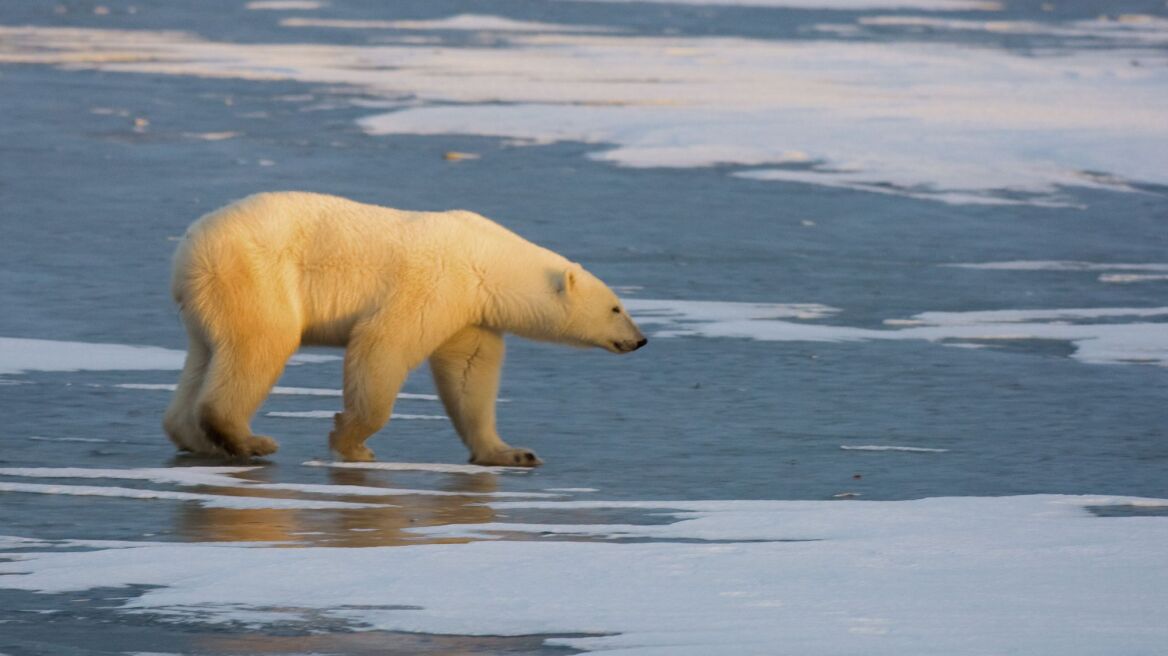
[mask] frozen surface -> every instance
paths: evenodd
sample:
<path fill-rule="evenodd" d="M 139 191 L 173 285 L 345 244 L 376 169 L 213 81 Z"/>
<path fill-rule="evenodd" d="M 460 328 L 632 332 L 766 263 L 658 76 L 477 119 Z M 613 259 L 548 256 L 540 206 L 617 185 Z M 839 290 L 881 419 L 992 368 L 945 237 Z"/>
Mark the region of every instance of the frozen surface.
<path fill-rule="evenodd" d="M 158 614 L 168 622 L 231 622 L 238 616 L 261 628 L 268 610 L 281 609 L 278 617 L 339 618 L 368 629 L 465 634 L 574 633 L 585 637 L 553 638 L 549 643 L 624 654 L 773 654 L 776 643 L 799 653 L 905 654 L 920 649 L 955 655 L 1018 651 L 1036 654 L 1154 653 L 1168 636 L 1158 611 L 1168 602 L 1168 573 L 1162 547 L 1168 535 L 1164 518 L 1098 518 L 1082 507 L 1150 501 L 1110 497 L 1029 496 L 993 498 L 943 498 L 896 502 L 714 502 L 619 504 L 626 508 L 668 508 L 678 521 L 664 525 L 475 525 L 474 530 L 529 531 L 576 538 L 581 541 L 494 541 L 395 548 L 343 549 L 144 544 L 138 547 L 71 552 L 43 549 L 11 555 L 15 560 L 0 565 L 0 586 L 49 593 L 128 585 L 155 586 L 121 604 L 125 612 Z M 643 543 L 597 543 L 587 536 L 651 538 Z"/>
<path fill-rule="evenodd" d="M 327 2 L 312 0 L 254 0 L 246 3 L 245 7 L 250 10 L 272 10 L 276 11 L 303 10 L 314 10 L 319 9 L 327 5 Z"/>
<path fill-rule="evenodd" d="M 22 373 L 32 371 L 65 372 L 70 371 L 148 370 L 177 370 L 182 368 L 186 352 L 150 346 L 45 340 L 39 339 L 0 337 L 0 375 Z M 291 360 L 292 364 L 318 363 L 336 360 L 338 356 L 318 354 L 295 354 Z"/>
<path fill-rule="evenodd" d="M 722 6 L 741 6 L 810 9 L 841 10 L 850 11 L 876 9 L 907 9 L 933 11 L 968 11 L 972 10 L 991 11 L 1001 8 L 1001 3 L 989 0 L 572 0 L 594 2 L 648 2 L 664 4 Z"/>
<path fill-rule="evenodd" d="M 231 474 L 243 474 L 257 469 L 257 467 L 179 467 L 127 469 L 119 468 L 43 467 L 2 467 L 0 471 L 0 476 L 46 478 L 125 479 L 186 486 L 203 485 L 201 486 L 231 487 L 243 485 L 246 481 Z"/>
<path fill-rule="evenodd" d="M 943 453 L 948 452 L 948 449 L 923 447 L 884 445 L 841 445 L 840 450 L 859 451 L 870 451 L 881 452 L 885 451 L 900 452 L 927 453 Z"/>
<path fill-rule="evenodd" d="M 1164 322 L 1109 321 L 1105 323 L 1089 323 L 1096 319 L 1159 318 L 1168 315 L 1168 307 L 1130 308 L 1076 308 L 1041 310 L 1003 310 L 956 312 L 924 312 L 907 319 L 885 319 L 886 329 L 872 329 L 820 323 L 787 321 L 780 318 L 787 315 L 755 310 L 767 306 L 725 303 L 679 301 L 651 301 L 649 307 L 630 300 L 630 311 L 635 315 L 645 309 L 644 323 L 656 330 L 651 334 L 662 337 L 695 337 L 740 338 L 771 341 L 844 342 L 870 340 L 923 340 L 946 343 L 995 340 L 1011 341 L 1048 340 L 1066 342 L 1076 347 L 1071 356 L 1085 363 L 1100 364 L 1140 363 L 1168 366 L 1168 331 Z M 803 317 L 816 318 L 824 313 L 812 313 Z"/>
<path fill-rule="evenodd" d="M 376 462 L 333 462 L 314 460 L 301 463 L 305 466 L 314 467 L 326 467 L 342 469 L 386 471 L 409 471 L 468 474 L 501 473 L 522 474 L 531 472 L 531 468 L 470 465 L 439 463 Z"/>
<path fill-rule="evenodd" d="M 61 484 L 56 485 L 0 481 L 0 492 L 53 495 L 110 497 L 128 499 L 154 499 L 195 502 L 206 508 L 241 509 L 353 509 L 377 507 L 384 504 L 365 504 L 341 502 L 242 496 L 216 495 L 198 493 L 103 486 L 88 486 Z"/>
<path fill-rule="evenodd" d="M 5 337 L 0 337 L 0 375 L 34 371 L 126 370 L 162 370 L 181 369 L 185 352 L 155 347 L 114 344 L 102 344 Z"/>
<path fill-rule="evenodd" d="M 134 480 L 162 484 L 232 489 L 233 494 L 249 494 L 257 490 L 297 492 L 322 495 L 388 496 L 406 495 L 511 497 L 557 497 L 563 495 L 540 492 L 451 491 L 351 485 L 333 485 L 302 483 L 267 483 L 243 477 L 250 472 L 256 473 L 261 467 L 180 467 L 128 469 L 63 467 L 0 467 L 0 477 Z M 217 502 L 208 494 L 189 495 L 160 491 L 160 496 L 151 496 L 157 491 L 149 490 L 128 491 L 123 488 L 99 488 L 69 485 L 29 485 L 0 481 L 0 486 L 9 485 L 6 491 L 52 494 L 119 496 L 130 498 L 165 498 L 179 500 L 198 500 L 216 507 L 265 507 L 262 502 L 256 505 L 236 504 L 235 497 L 218 497 L 223 501 Z M 417 463 L 372 463 L 385 466 L 378 469 L 402 471 L 451 471 L 448 465 Z M 348 507 L 328 504 L 321 506 L 283 506 L 278 503 L 274 507 L 300 507 L 313 508 Z"/>
<path fill-rule="evenodd" d="M 0 178 L 0 336 L 0 552 L 0 650 L 12 656 L 91 653 L 168 652 L 196 655 L 478 653 L 554 656 L 563 644 L 627 654 L 1157 654 L 1164 645 L 1166 481 L 1166 279 L 1168 7 L 1141 0 L 1009 3 L 785 0 L 730 2 L 222 2 L 198 6 L 107 0 L 100 3 L 0 3 Z M 159 428 L 186 342 L 166 286 L 174 243 L 195 217 L 251 192 L 309 189 L 402 208 L 475 210 L 583 264 L 614 286 L 652 341 L 629 358 L 509 339 L 498 425 L 505 440 L 535 449 L 547 462 L 537 470 L 473 467 L 449 421 L 394 421 L 370 441 L 382 463 L 329 463 L 326 424 L 339 401 L 343 367 L 335 350 L 300 355 L 252 419 L 255 432 L 278 438 L 280 452 L 247 464 L 178 454 Z M 442 416 L 427 371 L 410 377 L 397 411 Z"/>
<path fill-rule="evenodd" d="M 266 415 L 272 417 L 297 418 L 324 419 L 333 419 L 338 410 L 311 410 L 309 411 L 275 411 L 267 412 Z M 448 418 L 443 415 L 432 415 L 400 413 L 393 413 L 390 419 L 411 420 L 447 420 Z"/>
<path fill-rule="evenodd" d="M 400 104 L 391 112 L 362 118 L 359 125 L 372 135 L 474 134 L 537 143 L 576 141 L 599 145 L 593 158 L 628 167 L 700 167 L 735 164 L 734 174 L 753 179 L 807 183 L 960 204 L 1078 206 L 1062 189 L 1080 187 L 1132 192 L 1134 184 L 1168 184 L 1168 130 L 1163 111 L 1168 80 L 1161 50 L 1147 49 L 1150 37 L 1164 34 L 1159 21 L 1114 24 L 1103 20 L 1076 23 L 1074 33 L 1098 34 L 1116 44 L 1116 48 L 1067 50 L 1047 48 L 1026 54 L 944 42 L 775 40 L 717 37 L 579 35 L 549 28 L 505 33 L 507 47 L 377 45 L 363 46 L 282 43 L 242 44 L 166 32 L 0 26 L 0 61 L 46 63 L 124 72 L 345 84 Z M 432 26 L 508 24 L 504 18 L 454 16 Z M 290 25 L 318 25 L 321 19 L 295 19 Z"/>
<path fill-rule="evenodd" d="M 274 386 L 270 393 L 276 395 L 341 397 L 343 393 L 341 389 Z M 121 383 L 113 386 L 118 388 L 129 389 L 159 391 L 174 391 L 178 385 L 171 383 Z M 422 400 L 435 401 L 439 400 L 438 395 L 400 392 L 396 398 L 407 400 Z"/>
<path fill-rule="evenodd" d="M 455 16 L 434 20 L 347 20 L 308 18 L 299 17 L 282 19 L 279 25 L 287 27 L 321 27 L 343 29 L 418 30 L 432 31 L 436 30 L 502 32 L 609 32 L 613 29 L 599 26 L 578 26 L 515 20 L 497 16 L 472 14 L 460 14 Z"/>
<path fill-rule="evenodd" d="M 1114 263 L 1071 261 L 1023 261 L 1014 261 L 947 264 L 951 267 L 974 269 L 1011 271 L 1129 271 L 1168 272 L 1168 264 L 1162 263 Z"/>

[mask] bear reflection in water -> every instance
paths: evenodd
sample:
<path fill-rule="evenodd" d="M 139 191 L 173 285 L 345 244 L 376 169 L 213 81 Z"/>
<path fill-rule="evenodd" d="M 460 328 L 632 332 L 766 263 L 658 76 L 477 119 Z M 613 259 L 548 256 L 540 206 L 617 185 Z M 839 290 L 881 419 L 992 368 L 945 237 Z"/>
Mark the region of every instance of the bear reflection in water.
<path fill-rule="evenodd" d="M 495 473 L 453 474 L 435 490 L 445 494 L 400 494 L 387 485 L 386 472 L 371 472 L 353 469 L 330 469 L 330 484 L 339 486 L 385 487 L 385 496 L 357 495 L 328 495 L 327 500 L 367 504 L 388 504 L 380 507 L 341 509 L 235 509 L 202 507 L 195 504 L 184 504 L 178 517 L 177 536 L 184 540 L 198 542 L 285 542 L 292 546 L 366 547 L 470 542 L 470 538 L 429 536 L 406 529 L 438 525 L 487 523 L 495 520 L 495 512 L 484 504 L 498 488 L 498 477 Z M 205 489 L 206 493 L 258 497 L 289 497 L 289 491 L 257 489 L 250 486 Z M 319 495 L 306 494 L 301 497 L 326 498 Z M 262 474 L 263 470 L 255 470 L 248 475 Z"/>

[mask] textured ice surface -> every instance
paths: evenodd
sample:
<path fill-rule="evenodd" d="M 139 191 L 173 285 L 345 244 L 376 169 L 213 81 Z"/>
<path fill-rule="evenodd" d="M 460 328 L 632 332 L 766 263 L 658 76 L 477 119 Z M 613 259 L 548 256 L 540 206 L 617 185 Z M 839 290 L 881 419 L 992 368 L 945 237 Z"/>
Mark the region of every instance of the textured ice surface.
<path fill-rule="evenodd" d="M 368 470 L 399 471 L 421 471 L 441 473 L 463 473 L 468 474 L 491 473 L 529 473 L 531 468 L 450 464 L 444 463 L 412 463 L 390 462 L 334 462 L 314 460 L 301 463 L 305 466 Z"/>
<path fill-rule="evenodd" d="M 308 411 L 272 411 L 264 413 L 268 416 L 272 417 L 295 418 L 324 419 L 333 419 L 338 410 L 310 410 Z M 443 415 L 432 415 L 400 413 L 393 413 L 390 419 L 405 420 L 447 420 L 448 418 Z"/>
<path fill-rule="evenodd" d="M 550 643 L 630 655 L 731 653 L 774 654 L 776 645 L 799 654 L 858 653 L 885 655 L 925 652 L 955 655 L 1013 652 L 1035 654 L 1155 653 L 1168 637 L 1160 611 L 1168 602 L 1168 570 L 1163 551 L 1168 521 L 1158 517 L 1099 518 L 1083 511 L 1089 505 L 1168 502 L 1114 497 L 1031 496 L 984 498 L 942 498 L 892 502 L 533 502 L 492 504 L 497 507 L 619 508 L 668 511 L 680 521 L 665 525 L 481 524 L 464 527 L 475 530 L 531 531 L 547 536 L 643 539 L 649 542 L 609 543 L 590 541 L 495 541 L 386 548 L 281 548 L 144 543 L 139 546 L 66 553 L 47 548 L 13 555 L 0 569 L 0 586 L 46 593 L 131 585 L 156 586 L 125 602 L 124 611 L 160 614 L 168 621 L 229 622 L 238 617 L 263 623 L 263 612 L 344 619 L 361 628 L 477 635 L 577 633 L 589 636 L 553 639 Z"/>
<path fill-rule="evenodd" d="M 195 502 L 207 508 L 244 509 L 350 509 L 382 507 L 386 504 L 370 504 L 279 498 L 205 494 L 199 493 L 104 486 L 88 486 L 61 484 L 42 484 L 0 481 L 0 492 L 54 495 L 110 497 L 130 499 L 156 499 Z"/>
<path fill-rule="evenodd" d="M 891 319 L 884 321 L 888 328 L 876 329 L 783 320 L 780 315 L 768 316 L 740 310 L 752 304 L 675 301 L 654 301 L 651 312 L 642 320 L 656 337 L 692 336 L 754 339 L 764 341 L 841 342 L 875 340 L 923 340 L 941 342 L 1051 340 L 1067 342 L 1075 347 L 1072 357 L 1088 364 L 1142 363 L 1168 366 L 1168 323 L 1117 321 L 1090 323 L 1095 319 L 1158 318 L 1168 316 L 1168 307 L 1134 308 L 1084 308 L 920 313 L 907 319 Z M 629 309 L 640 319 L 636 304 Z"/>
<path fill-rule="evenodd" d="M 294 17 L 280 20 L 280 25 L 287 27 L 320 27 L 344 29 L 415 30 L 436 31 L 515 32 L 611 32 L 615 30 L 601 26 L 580 26 L 517 20 L 496 16 L 472 14 L 460 14 L 446 18 L 431 20 L 350 20 Z"/>
<path fill-rule="evenodd" d="M 594 2 L 648 2 L 664 4 L 722 6 L 738 6 L 855 11 L 877 9 L 904 9 L 934 11 L 992 11 L 1000 8 L 1002 3 L 990 0 L 574 0 Z"/>
<path fill-rule="evenodd" d="M 23 338 L 0 337 L 0 375 L 37 371 L 154 370 L 176 370 L 182 368 L 186 352 L 150 346 L 46 340 Z M 336 360 L 339 356 L 301 353 L 292 357 L 290 364 L 318 363 Z"/>
<path fill-rule="evenodd" d="M 147 346 L 59 341 L 22 338 L 0 337 L 0 374 L 12 374 L 30 371 L 130 370 L 168 370 L 181 368 L 186 354 L 182 351 Z"/>
<path fill-rule="evenodd" d="M 249 494 L 253 490 L 282 491 L 329 495 L 382 496 L 407 495 L 509 497 L 558 497 L 563 495 L 537 492 L 449 491 L 351 485 L 338 485 L 303 483 L 268 483 L 244 478 L 243 475 L 262 468 L 256 467 L 208 467 L 124 468 L 36 467 L 0 467 L 0 477 L 134 480 L 181 486 L 198 486 L 218 488 L 234 488 L 235 494 Z M 69 485 L 53 486 L 6 483 L 0 480 L 0 486 L 8 484 L 7 491 L 32 493 L 113 496 L 128 496 L 132 498 L 161 498 L 199 500 L 207 504 L 216 505 L 210 498 L 218 495 L 202 494 L 188 497 L 185 492 L 175 496 L 167 490 L 155 495 L 153 490 L 135 490 L 133 495 L 120 488 L 97 488 Z M 389 462 L 369 464 L 382 465 L 378 469 L 402 471 L 416 470 L 429 471 L 450 471 L 455 465 Z M 217 507 L 262 507 L 263 499 L 260 506 L 234 506 L 236 497 L 229 496 Z M 484 468 L 483 470 L 493 471 L 501 468 Z M 114 490 L 107 493 L 94 490 Z"/>
<path fill-rule="evenodd" d="M 292 395 L 341 397 L 344 393 L 339 389 L 275 386 L 269 394 L 280 395 Z M 144 390 L 175 391 L 177 384 L 129 383 L 112 385 L 118 388 Z M 399 392 L 397 399 L 439 401 L 438 395 Z"/>
<path fill-rule="evenodd" d="M 1076 205 L 1064 188 L 1087 187 L 1130 192 L 1137 183 L 1168 184 L 1168 125 L 1164 112 L 1168 83 L 1163 52 L 1155 47 L 1167 31 L 1161 21 L 1126 22 L 1082 21 L 1044 38 L 1082 40 L 1084 34 L 1106 40 L 1111 48 L 1036 48 L 1021 52 L 956 43 L 877 39 L 785 41 L 703 36 L 658 37 L 563 33 L 565 29 L 499 32 L 500 43 L 451 47 L 438 43 L 361 46 L 289 43 L 230 43 L 170 32 L 0 26 L 0 61 L 45 63 L 123 72 L 298 81 L 355 87 L 398 105 L 393 111 L 359 120 L 368 134 L 475 134 L 536 143 L 570 140 L 598 144 L 591 157 L 631 167 L 691 167 L 731 164 L 736 176 L 833 186 L 962 204 Z M 909 1 L 884 5 L 938 9 L 961 4 Z M 896 28 L 898 24 L 875 25 L 843 25 L 848 29 Z M 875 3 L 803 3 L 871 8 Z M 468 24 L 484 25 L 490 17 L 476 16 Z M 461 24 L 457 16 L 437 25 Z"/>
<path fill-rule="evenodd" d="M 882 445 L 841 445 L 839 449 L 852 451 L 897 452 L 930 453 L 941 453 L 948 452 L 949 449 L 906 446 Z"/>

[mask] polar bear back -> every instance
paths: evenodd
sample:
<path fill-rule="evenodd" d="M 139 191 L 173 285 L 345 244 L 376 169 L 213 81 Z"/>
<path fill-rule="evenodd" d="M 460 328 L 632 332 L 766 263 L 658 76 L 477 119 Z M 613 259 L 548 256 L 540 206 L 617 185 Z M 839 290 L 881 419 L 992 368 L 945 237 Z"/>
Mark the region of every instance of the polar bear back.
<path fill-rule="evenodd" d="M 538 263 L 561 268 L 567 260 L 530 242 L 484 217 L 468 211 L 413 212 L 365 204 L 334 196 L 300 192 L 276 192 L 253 195 L 199 219 L 189 229 L 175 256 L 172 290 L 177 303 L 214 322 L 214 316 L 236 311 L 299 328 L 305 344 L 344 345 L 353 324 L 392 294 L 418 294 L 420 304 L 426 299 L 458 298 L 469 322 L 480 309 L 463 300 L 474 298 L 482 282 L 475 274 L 488 259 L 519 259 L 527 266 Z"/>

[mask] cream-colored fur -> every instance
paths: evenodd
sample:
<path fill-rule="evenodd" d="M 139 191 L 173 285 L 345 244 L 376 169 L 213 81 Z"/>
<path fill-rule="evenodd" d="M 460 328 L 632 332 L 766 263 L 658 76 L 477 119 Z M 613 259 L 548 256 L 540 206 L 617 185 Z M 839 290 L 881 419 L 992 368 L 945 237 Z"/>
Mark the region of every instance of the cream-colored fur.
<path fill-rule="evenodd" d="M 495 431 L 495 402 L 504 352 L 503 333 L 624 353 L 642 346 L 646 341 L 613 292 L 583 268 L 470 211 L 408 212 L 318 194 L 286 192 L 254 195 L 201 218 L 192 225 L 175 253 L 172 291 L 189 335 L 189 350 L 178 388 L 162 422 L 169 436 L 181 450 L 235 456 L 264 456 L 278 449 L 274 439 L 252 434 L 249 421 L 278 379 L 288 358 L 302 345 L 345 346 L 343 411 L 336 415 L 329 446 L 346 460 L 371 460 L 374 454 L 363 443 L 388 421 L 398 391 L 410 371 L 429 358 L 440 397 L 473 462 L 481 464 L 539 465 L 533 451 L 509 446 Z"/>

